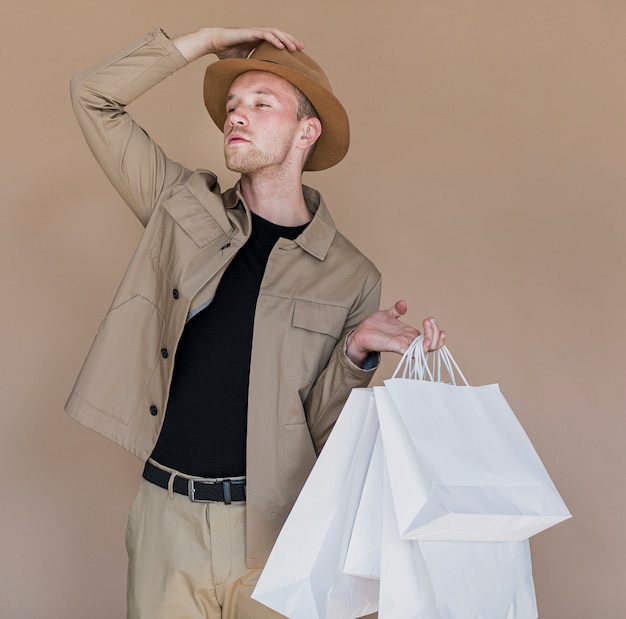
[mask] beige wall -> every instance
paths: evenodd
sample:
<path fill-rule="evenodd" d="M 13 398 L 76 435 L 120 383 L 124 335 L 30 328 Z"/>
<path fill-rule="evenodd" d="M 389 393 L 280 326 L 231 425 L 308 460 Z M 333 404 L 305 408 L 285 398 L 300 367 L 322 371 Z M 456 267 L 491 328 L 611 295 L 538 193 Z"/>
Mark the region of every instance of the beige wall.
<path fill-rule="evenodd" d="M 69 76 L 158 24 L 174 35 L 203 24 L 277 24 L 299 35 L 327 70 L 353 121 L 352 151 L 337 169 L 306 177 L 322 190 L 342 231 L 375 260 L 385 276 L 384 304 L 406 297 L 414 323 L 432 312 L 449 331 L 449 346 L 472 383 L 499 382 L 574 515 L 573 519 L 532 539 L 534 570 L 541 619 L 623 619 L 625 612 L 626 553 L 624 471 L 625 267 L 626 43 L 626 3 L 614 0 L 464 0 L 319 0 L 305 3 L 292 0 L 211 2 L 26 0 L 1 8 L 2 35 L 0 177 L 3 194 L 0 239 L 2 318 L 0 473 L 0 618 L 100 619 L 123 616 L 125 576 L 124 527 L 141 466 L 130 455 L 66 418 L 61 408 L 141 230 L 93 163 L 71 116 L 67 93 Z M 201 61 L 160 86 L 134 106 L 134 113 L 176 159 L 222 171 L 219 137 L 203 110 L 200 94 Z M 377 380 L 388 375 L 396 361 L 387 357 Z"/>

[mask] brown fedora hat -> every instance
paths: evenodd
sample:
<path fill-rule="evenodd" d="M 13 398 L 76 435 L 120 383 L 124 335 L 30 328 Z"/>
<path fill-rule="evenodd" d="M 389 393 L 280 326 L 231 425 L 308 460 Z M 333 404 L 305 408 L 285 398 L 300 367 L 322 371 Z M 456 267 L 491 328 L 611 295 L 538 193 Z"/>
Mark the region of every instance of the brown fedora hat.
<path fill-rule="evenodd" d="M 307 55 L 300 51 L 291 52 L 285 49 L 279 49 L 264 40 L 247 58 L 220 60 L 209 65 L 205 73 L 204 86 L 204 101 L 209 114 L 219 129 L 223 130 L 226 117 L 226 101 L 230 87 L 235 78 L 244 72 L 257 70 L 273 73 L 287 80 L 299 89 L 311 102 L 318 114 L 322 125 L 322 131 L 314 151 L 305 165 L 305 170 L 320 170 L 332 167 L 344 158 L 349 146 L 349 123 L 346 111 L 332 92 L 329 80 L 320 66 Z"/>

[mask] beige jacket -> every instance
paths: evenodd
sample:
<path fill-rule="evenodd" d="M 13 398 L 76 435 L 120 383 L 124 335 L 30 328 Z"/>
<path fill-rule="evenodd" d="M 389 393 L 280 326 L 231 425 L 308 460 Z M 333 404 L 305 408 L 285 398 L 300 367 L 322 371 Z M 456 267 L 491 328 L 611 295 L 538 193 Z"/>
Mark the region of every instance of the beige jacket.
<path fill-rule="evenodd" d="M 108 312 L 102 322 L 67 403 L 67 413 L 145 460 L 151 453 L 163 422 L 176 348 L 188 314 L 212 298 L 223 271 L 250 235 L 250 213 L 236 187 L 222 194 L 215 175 L 208 171 L 192 171 L 170 160 L 125 111 L 125 106 L 187 63 L 161 30 L 155 30 L 107 61 L 73 78 L 71 88 L 75 112 L 88 144 L 104 171 L 146 228 Z M 308 227 L 295 241 L 281 239 L 271 253 L 262 282 L 256 310 L 250 376 L 247 448 L 248 566 L 261 568 L 351 389 L 366 385 L 373 374 L 354 365 L 345 355 L 345 336 L 379 306 L 380 274 L 366 258 L 338 232 L 318 192 L 304 187 L 305 200 L 314 217 Z"/>

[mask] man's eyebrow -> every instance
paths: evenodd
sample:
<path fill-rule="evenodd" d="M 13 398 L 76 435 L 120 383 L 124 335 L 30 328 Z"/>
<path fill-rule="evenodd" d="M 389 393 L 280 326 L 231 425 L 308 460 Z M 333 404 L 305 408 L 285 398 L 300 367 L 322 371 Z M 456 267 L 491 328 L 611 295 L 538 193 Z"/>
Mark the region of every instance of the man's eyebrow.
<path fill-rule="evenodd" d="M 263 88 L 256 90 L 254 94 L 270 95 L 271 96 L 277 97 L 277 96 L 276 92 L 270 89 L 266 88 Z"/>
<path fill-rule="evenodd" d="M 278 96 L 275 91 L 265 88 L 259 88 L 253 92 L 253 94 L 258 95 L 267 95 L 272 96 L 275 98 L 279 97 Z M 237 97 L 236 96 L 235 94 L 229 94 L 227 97 L 227 103 Z"/>

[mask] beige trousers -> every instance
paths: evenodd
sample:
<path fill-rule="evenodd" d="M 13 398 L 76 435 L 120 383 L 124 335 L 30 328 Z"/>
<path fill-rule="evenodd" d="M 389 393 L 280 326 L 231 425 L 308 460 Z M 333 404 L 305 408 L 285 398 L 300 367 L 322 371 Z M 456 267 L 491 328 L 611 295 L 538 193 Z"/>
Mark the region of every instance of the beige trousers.
<path fill-rule="evenodd" d="M 261 570 L 249 570 L 245 564 L 246 514 L 245 503 L 193 503 L 185 496 L 179 495 L 143 480 L 130 512 L 126 537 L 126 542 L 129 559 L 128 582 L 128 619 L 279 619 L 284 617 L 250 598 Z"/>
<path fill-rule="evenodd" d="M 129 516 L 126 538 L 129 559 L 128 578 L 128 619 L 286 619 L 281 615 L 250 598 L 260 574 L 260 569 L 249 570 L 245 564 L 246 513 L 245 503 L 193 503 L 185 496 L 179 495 L 142 480 Z M 362 619 L 375 619 L 378 615 L 374 614 Z"/>

